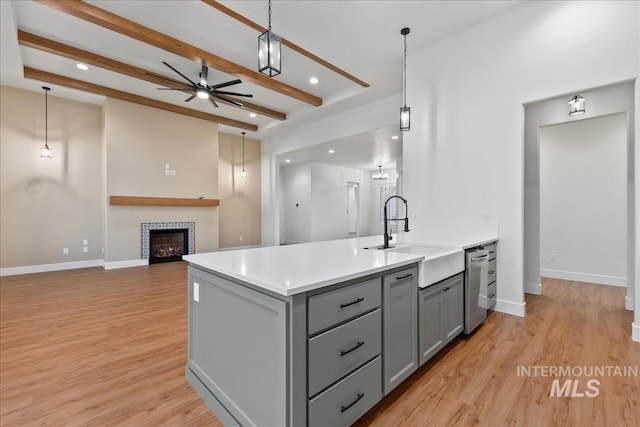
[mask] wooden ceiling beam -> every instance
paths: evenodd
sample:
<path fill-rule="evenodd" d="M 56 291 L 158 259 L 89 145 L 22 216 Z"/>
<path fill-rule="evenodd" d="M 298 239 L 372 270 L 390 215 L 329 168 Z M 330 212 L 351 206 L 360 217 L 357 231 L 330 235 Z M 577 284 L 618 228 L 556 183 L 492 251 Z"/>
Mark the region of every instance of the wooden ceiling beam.
<path fill-rule="evenodd" d="M 309 104 L 316 106 L 322 105 L 322 98 L 296 88 L 218 56 L 185 42 L 144 26 L 95 6 L 81 1 L 67 0 L 34 0 L 39 3 L 78 18 L 142 42 L 197 62 L 226 73 L 234 75 L 244 81 L 253 83 Z"/>
<path fill-rule="evenodd" d="M 308 51 L 283 37 L 281 39 L 281 43 L 291 49 L 319 64 L 354 82 L 363 87 L 369 87 L 370 85 L 346 71 Z M 252 28 L 261 33 L 265 32 L 268 29 L 260 25 L 227 7 L 215 0 L 200 0 L 210 6 Z"/>
<path fill-rule="evenodd" d="M 28 67 L 24 67 L 24 77 L 79 90 L 93 93 L 134 103 L 175 113 L 193 117 L 251 131 L 257 131 L 258 127 L 255 125 L 183 107 L 118 90 L 63 76 Z"/>
<path fill-rule="evenodd" d="M 20 30 L 18 30 L 18 41 L 20 45 L 40 50 L 49 53 L 64 57 L 125 75 L 161 85 L 167 87 L 180 87 L 184 86 L 186 91 L 191 91 L 190 86 L 183 82 L 137 67 L 61 43 Z M 279 120 L 286 120 L 286 114 L 272 109 L 242 100 L 237 99 L 237 101 L 243 104 L 242 109 L 255 112 Z M 233 104 L 226 104 L 237 108 Z"/>

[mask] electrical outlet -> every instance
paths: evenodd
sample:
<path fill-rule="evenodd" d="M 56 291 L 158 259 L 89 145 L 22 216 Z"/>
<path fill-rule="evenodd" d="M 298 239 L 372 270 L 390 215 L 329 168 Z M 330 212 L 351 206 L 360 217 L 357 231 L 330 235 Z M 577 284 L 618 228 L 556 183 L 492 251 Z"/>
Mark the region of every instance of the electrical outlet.
<path fill-rule="evenodd" d="M 197 282 L 193 282 L 193 297 L 195 302 L 199 302 L 199 285 Z"/>
<path fill-rule="evenodd" d="M 88 251 L 88 246 L 83 246 L 83 253 L 87 253 Z"/>
<path fill-rule="evenodd" d="M 176 171 L 174 170 L 170 170 L 170 174 L 171 176 L 175 176 L 176 175 Z"/>
<path fill-rule="evenodd" d="M 63 255 L 69 255 L 69 248 L 63 248 Z"/>
<path fill-rule="evenodd" d="M 169 169 L 165 169 L 165 175 L 169 176 L 171 171 Z"/>
<path fill-rule="evenodd" d="M 557 260 L 556 255 L 557 257 L 556 253 L 550 253 L 549 256 L 549 260 L 551 261 L 555 261 Z"/>

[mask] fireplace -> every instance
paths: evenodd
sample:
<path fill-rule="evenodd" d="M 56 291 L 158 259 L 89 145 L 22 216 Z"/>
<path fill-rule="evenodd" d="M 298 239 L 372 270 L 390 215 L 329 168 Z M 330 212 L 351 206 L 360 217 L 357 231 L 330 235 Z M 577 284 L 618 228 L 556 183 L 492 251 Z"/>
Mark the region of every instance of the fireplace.
<path fill-rule="evenodd" d="M 162 229 L 149 231 L 149 264 L 177 261 L 182 260 L 182 255 L 186 255 L 189 253 L 188 248 L 188 229 Z"/>

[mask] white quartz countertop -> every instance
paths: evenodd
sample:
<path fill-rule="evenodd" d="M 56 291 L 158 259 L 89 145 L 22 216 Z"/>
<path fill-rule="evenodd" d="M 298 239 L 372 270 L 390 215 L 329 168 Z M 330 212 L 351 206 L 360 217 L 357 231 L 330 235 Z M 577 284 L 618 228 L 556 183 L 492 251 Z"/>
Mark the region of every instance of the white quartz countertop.
<path fill-rule="evenodd" d="M 362 249 L 369 246 L 380 245 L 384 242 L 381 235 L 368 237 L 278 246 L 232 250 L 186 255 L 183 259 L 194 265 L 226 275 L 281 295 L 288 296 L 394 268 L 408 265 L 424 260 L 424 254 L 418 253 Z M 496 240 L 497 237 L 478 241 L 454 242 L 424 242 L 463 249 Z M 404 239 L 400 238 L 390 244 L 402 244 Z"/>
<path fill-rule="evenodd" d="M 414 254 L 362 249 L 367 246 L 382 244 L 382 236 L 371 237 L 256 248 L 204 253 L 184 256 L 183 259 L 197 266 L 224 274 L 281 295 L 287 296 L 315 289 L 386 270 L 411 264 L 422 260 L 425 256 Z"/>

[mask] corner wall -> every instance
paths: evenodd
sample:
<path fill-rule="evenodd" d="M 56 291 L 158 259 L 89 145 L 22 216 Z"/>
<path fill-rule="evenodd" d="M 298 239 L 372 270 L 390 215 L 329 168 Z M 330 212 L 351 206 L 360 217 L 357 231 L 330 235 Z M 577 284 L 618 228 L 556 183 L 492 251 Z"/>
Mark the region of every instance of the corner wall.
<path fill-rule="evenodd" d="M 4 272 L 15 270 L 14 275 L 30 271 L 20 269 L 26 266 L 39 266 L 62 263 L 70 267 L 100 265 L 102 240 L 101 121 L 101 111 L 99 106 L 72 101 L 57 97 L 53 89 L 48 96 L 48 144 L 53 150 L 53 158 L 39 158 L 39 150 L 45 142 L 45 94 L 4 86 L 0 86 L 0 266 Z M 83 252 L 83 239 L 88 239 L 87 252 Z M 69 248 L 69 255 L 63 255 L 63 248 Z"/>

